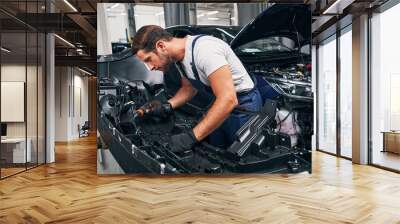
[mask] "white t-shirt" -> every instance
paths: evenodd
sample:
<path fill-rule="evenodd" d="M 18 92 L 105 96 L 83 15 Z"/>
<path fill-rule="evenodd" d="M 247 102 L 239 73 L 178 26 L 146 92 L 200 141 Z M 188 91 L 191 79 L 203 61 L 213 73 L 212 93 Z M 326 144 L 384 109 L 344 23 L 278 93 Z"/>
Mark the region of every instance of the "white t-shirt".
<path fill-rule="evenodd" d="M 196 67 L 199 74 L 200 81 L 205 85 L 210 86 L 210 81 L 208 80 L 208 76 L 221 67 L 225 65 L 229 65 L 232 75 L 234 86 L 238 93 L 250 90 L 254 87 L 254 83 L 241 62 L 227 43 L 213 36 L 201 36 L 196 42 L 194 49 L 195 50 L 194 57 Z M 188 35 L 185 50 L 185 55 L 182 64 L 189 79 L 196 79 L 194 75 L 190 64 L 192 60 L 192 42 L 195 37 Z"/>

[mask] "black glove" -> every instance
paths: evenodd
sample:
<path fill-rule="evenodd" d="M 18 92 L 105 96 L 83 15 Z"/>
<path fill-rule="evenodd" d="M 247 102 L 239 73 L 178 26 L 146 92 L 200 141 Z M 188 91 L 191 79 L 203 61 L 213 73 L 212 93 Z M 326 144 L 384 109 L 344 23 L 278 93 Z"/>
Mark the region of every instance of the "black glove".
<path fill-rule="evenodd" d="M 162 103 L 161 101 L 157 100 L 153 100 L 149 102 L 148 102 L 141 107 L 144 111 L 144 113 L 148 115 L 161 117 L 164 118 L 169 116 L 173 111 L 171 104 L 168 102 L 166 102 Z"/>
<path fill-rule="evenodd" d="M 172 152 L 183 152 L 183 151 L 191 149 L 198 141 L 195 136 L 192 129 L 188 132 L 179 134 L 171 136 L 170 147 Z"/>

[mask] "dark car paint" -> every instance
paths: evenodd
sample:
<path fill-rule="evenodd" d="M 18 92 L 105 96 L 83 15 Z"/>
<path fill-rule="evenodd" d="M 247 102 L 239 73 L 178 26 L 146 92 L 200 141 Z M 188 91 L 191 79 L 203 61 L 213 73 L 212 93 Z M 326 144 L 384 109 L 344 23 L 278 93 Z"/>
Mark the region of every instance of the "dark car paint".
<path fill-rule="evenodd" d="M 301 4 L 291 5 L 293 4 L 276 4 L 259 14 L 253 21 L 248 24 L 239 32 L 231 43 L 231 47 L 234 49 L 242 45 L 258 39 L 274 36 L 282 36 L 287 37 L 295 41 L 300 47 L 305 42 L 309 42 L 311 37 L 311 11 L 309 5 Z"/>
<path fill-rule="evenodd" d="M 310 43 L 311 37 L 311 11 L 309 5 L 301 4 L 276 4 L 264 11 L 248 24 L 242 28 L 238 26 L 189 25 L 181 25 L 169 27 L 166 28 L 173 36 L 182 38 L 187 35 L 195 35 L 204 34 L 211 35 L 223 40 L 225 40 L 218 35 L 214 35 L 219 32 L 211 33 L 210 30 L 220 28 L 226 30 L 231 29 L 237 32 L 236 36 L 231 40 L 227 42 L 244 63 L 254 63 L 265 62 L 278 63 L 277 66 L 284 61 L 300 61 L 304 63 L 304 61 L 310 60 L 310 55 L 299 52 L 301 47 Z M 268 37 L 286 37 L 293 40 L 298 51 L 294 52 L 271 52 L 271 54 L 255 54 L 239 52 L 238 53 L 237 48 L 249 42 Z"/>
<path fill-rule="evenodd" d="M 240 29 L 232 40 L 228 42 L 231 46 L 233 50 L 249 42 L 260 39 L 274 36 L 287 37 L 293 40 L 297 46 L 302 46 L 305 44 L 309 43 L 311 36 L 311 11 L 309 5 L 303 4 L 276 4 L 264 11 L 260 14 L 248 24 L 242 28 L 239 26 L 229 26 L 207 25 L 180 25 L 168 27 L 165 29 L 177 37 L 183 37 L 187 35 L 193 35 L 206 34 L 210 35 L 210 32 L 204 31 L 207 29 L 215 29 L 219 28 L 224 29 L 232 29 L 236 31 Z"/>

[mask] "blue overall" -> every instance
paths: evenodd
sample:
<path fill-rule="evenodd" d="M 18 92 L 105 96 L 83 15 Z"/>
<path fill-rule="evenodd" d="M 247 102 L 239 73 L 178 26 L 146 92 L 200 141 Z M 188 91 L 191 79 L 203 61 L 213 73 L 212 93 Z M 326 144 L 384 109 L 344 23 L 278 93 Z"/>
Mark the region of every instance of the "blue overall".
<path fill-rule="evenodd" d="M 235 110 L 234 109 L 224 123 L 208 136 L 208 140 L 210 144 L 218 147 L 225 148 L 229 147 L 235 140 L 235 134 L 240 127 L 246 123 L 249 119 L 251 115 Z M 191 66 L 195 79 L 190 79 L 186 74 L 183 69 L 183 65 L 178 61 L 177 65 L 180 69 L 182 73 L 191 83 L 193 87 L 197 89 L 199 95 L 199 91 L 206 91 L 202 94 L 209 97 L 203 97 L 202 100 L 206 100 L 209 102 L 201 102 L 210 105 L 215 98 L 211 88 L 201 82 L 199 76 L 194 60 L 194 49 L 195 43 L 197 39 L 205 35 L 198 35 L 193 39 L 192 46 L 192 59 Z M 254 88 L 246 92 L 237 93 L 238 104 L 240 108 L 250 111 L 260 111 L 262 105 L 262 101 L 260 93 L 254 84 Z"/>

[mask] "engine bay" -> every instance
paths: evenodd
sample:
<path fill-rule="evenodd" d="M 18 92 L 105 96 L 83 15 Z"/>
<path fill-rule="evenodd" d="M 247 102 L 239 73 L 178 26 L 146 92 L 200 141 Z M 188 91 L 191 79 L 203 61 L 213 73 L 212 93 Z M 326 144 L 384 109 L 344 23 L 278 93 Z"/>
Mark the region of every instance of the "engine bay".
<path fill-rule="evenodd" d="M 209 144 L 206 140 L 198 144 L 190 150 L 178 153 L 173 153 L 169 142 L 171 136 L 193 128 L 203 117 L 206 110 L 190 103 L 176 110 L 172 116 L 167 118 L 145 117 L 138 119 L 134 117 L 134 111 L 148 101 L 153 99 L 166 100 L 170 94 L 163 84 L 150 86 L 142 81 L 121 81 L 114 78 L 101 78 L 98 83 L 98 127 L 102 140 L 109 149 L 125 173 L 157 173 L 161 174 L 174 173 L 266 173 L 279 172 L 286 173 L 290 172 L 295 173 L 305 171 L 311 172 L 311 156 L 310 149 L 305 146 L 309 143 L 301 142 L 293 144 L 293 137 L 278 130 L 279 122 L 276 122 L 278 102 L 274 100 L 267 100 L 261 112 L 253 115 L 245 125 L 240 128 L 236 134 L 236 140 L 229 148 L 219 148 Z"/>
<path fill-rule="evenodd" d="M 289 98 L 305 101 L 312 101 L 313 99 L 312 85 L 311 74 L 311 65 L 302 63 L 292 63 L 287 65 L 279 66 L 273 66 L 266 64 L 255 63 L 247 66 L 247 70 L 253 74 L 262 77 L 276 92 Z"/>

